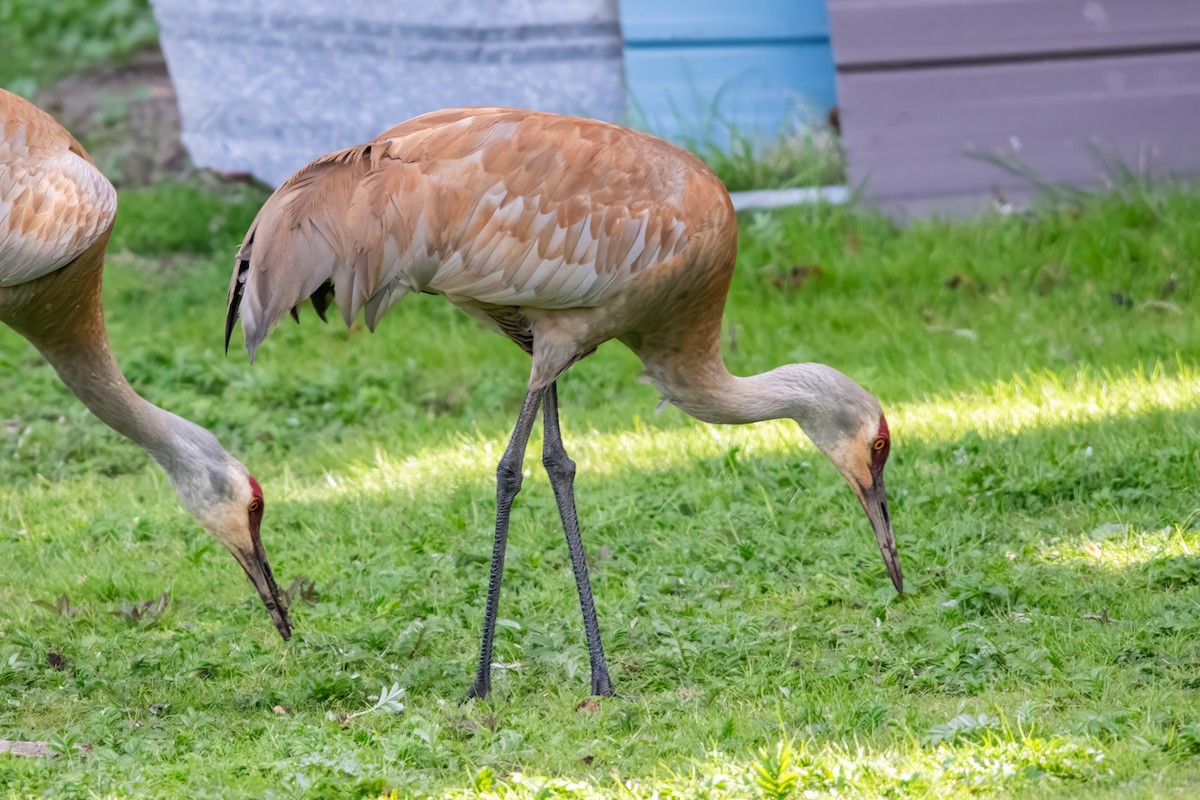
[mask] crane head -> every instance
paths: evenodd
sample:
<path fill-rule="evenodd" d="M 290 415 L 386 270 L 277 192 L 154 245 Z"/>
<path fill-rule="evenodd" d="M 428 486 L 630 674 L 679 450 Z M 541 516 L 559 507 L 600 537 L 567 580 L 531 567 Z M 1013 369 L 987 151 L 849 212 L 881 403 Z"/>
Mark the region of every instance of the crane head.
<path fill-rule="evenodd" d="M 849 484 L 860 501 L 871 525 L 889 576 L 898 593 L 903 594 L 903 578 L 891 522 L 883 475 L 891 446 L 891 438 L 886 419 L 876 399 L 848 377 L 825 365 L 800 365 L 794 385 L 802 386 L 806 399 L 796 406 L 794 417 L 812 441 L 827 456 Z"/>
<path fill-rule="evenodd" d="M 886 419 L 881 412 L 875 433 L 869 437 L 869 451 L 865 473 L 860 466 L 851 485 L 866 512 L 882 554 L 888 574 L 898 593 L 903 594 L 903 578 L 891 522 L 886 492 L 884 486 L 883 471 L 890 453 L 891 441 Z"/>
<path fill-rule="evenodd" d="M 846 432 L 827 446 L 817 443 L 845 478 L 860 501 L 872 528 L 883 558 L 887 572 L 898 593 L 903 594 L 903 578 L 891 522 L 883 474 L 890 451 L 891 440 L 886 419 L 880 411 L 877 417 Z"/>
<path fill-rule="evenodd" d="M 286 641 L 291 636 L 291 625 L 286 606 L 272 572 L 261 538 L 261 524 L 265 507 L 265 502 L 261 488 L 254 476 L 247 474 L 247 481 L 250 491 L 250 498 L 244 507 L 245 531 L 250 535 L 239 537 L 241 541 L 237 547 L 227 545 L 237 561 L 241 565 L 263 601 L 281 637 Z"/>
<path fill-rule="evenodd" d="M 243 569 L 258 593 L 282 638 L 288 640 L 292 630 L 286 604 L 275 580 L 261 539 L 261 526 L 265 505 L 262 489 L 257 481 L 241 463 L 224 451 L 209 432 L 184 421 L 180 426 L 186 426 L 188 446 L 185 459 L 167 459 L 163 464 L 185 506 L 202 527 L 227 548 Z"/>

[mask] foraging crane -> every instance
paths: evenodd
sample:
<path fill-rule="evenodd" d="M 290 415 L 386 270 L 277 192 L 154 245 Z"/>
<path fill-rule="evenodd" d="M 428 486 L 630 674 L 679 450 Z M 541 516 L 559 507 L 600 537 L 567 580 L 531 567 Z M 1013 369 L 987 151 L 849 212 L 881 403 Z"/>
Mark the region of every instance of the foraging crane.
<path fill-rule="evenodd" d="M 262 490 L 247 469 L 224 450 L 209 431 L 147 402 L 128 385 L 110 350 L 105 330 L 101 298 L 103 259 L 116 211 L 117 193 L 80 144 L 49 115 L 19 96 L 0 90 L 0 320 L 25 337 L 41 352 L 76 396 L 103 422 L 147 451 L 164 469 L 189 513 L 231 552 L 258 591 L 283 639 L 290 638 L 291 626 L 261 540 Z"/>
<path fill-rule="evenodd" d="M 556 381 L 565 370 L 609 339 L 619 339 L 641 358 L 647 376 L 667 400 L 703 422 L 746 423 L 778 418 L 793 418 L 848 481 L 866 511 L 893 584 L 902 592 L 902 576 L 888 512 L 883 473 L 891 442 L 879 402 L 849 378 L 824 364 L 793 364 L 747 378 L 733 377 L 724 366 L 719 339 L 723 309 L 735 261 L 737 228 L 731 201 L 721 181 L 695 156 L 652 136 L 603 122 L 506 108 L 463 108 L 428 113 L 394 127 L 370 142 L 318 158 L 287 180 L 262 206 L 236 257 L 229 295 L 225 346 L 240 315 L 250 360 L 275 323 L 308 297 L 322 319 L 333 295 L 348 326 L 362 310 L 372 331 L 390 306 L 410 291 L 438 294 L 511 339 L 533 358 L 526 398 L 497 472 L 497 511 L 490 577 L 478 670 L 467 697 L 486 697 L 511 504 L 521 485 L 524 452 L 539 406 L 544 407 L 544 459 L 564 527 L 584 619 L 593 695 L 612 695 L 589 583 L 573 494 L 575 467 L 564 449 L 559 426 Z"/>

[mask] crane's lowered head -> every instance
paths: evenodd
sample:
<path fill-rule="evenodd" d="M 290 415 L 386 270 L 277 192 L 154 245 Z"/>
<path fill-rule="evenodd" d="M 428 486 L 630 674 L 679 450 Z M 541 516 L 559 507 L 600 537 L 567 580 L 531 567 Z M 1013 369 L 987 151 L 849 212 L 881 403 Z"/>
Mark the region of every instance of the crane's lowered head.
<path fill-rule="evenodd" d="M 275 580 L 262 542 L 260 530 L 264 512 L 264 500 L 261 487 L 245 466 L 225 451 L 209 431 L 176 417 L 176 435 L 170 449 L 153 453 L 168 475 L 182 502 L 197 522 L 228 549 L 241 566 L 259 594 L 282 638 L 287 641 L 292 633 L 287 609 Z"/>
<path fill-rule="evenodd" d="M 793 416 L 806 434 L 831 461 L 848 482 L 864 508 L 881 551 L 889 577 L 899 593 L 903 594 L 903 578 L 891 523 L 883 473 L 890 451 L 891 441 L 887 423 L 878 401 L 854 381 L 836 370 L 821 364 L 802 364 L 781 371 L 794 371 L 793 384 L 802 396 Z"/>

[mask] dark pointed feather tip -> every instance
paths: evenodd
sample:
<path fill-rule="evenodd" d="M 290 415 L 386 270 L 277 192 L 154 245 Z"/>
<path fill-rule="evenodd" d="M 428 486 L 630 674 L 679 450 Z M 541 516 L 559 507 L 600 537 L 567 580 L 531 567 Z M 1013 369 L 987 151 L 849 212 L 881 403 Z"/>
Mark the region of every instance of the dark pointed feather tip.
<path fill-rule="evenodd" d="M 236 298 L 230 304 L 227 315 L 225 330 L 225 355 L 228 356 L 232 333 L 236 324 L 238 316 L 237 301 L 241 298 Z"/>
<path fill-rule="evenodd" d="M 245 282 L 239 279 L 233 282 L 228 303 L 225 331 L 225 353 L 227 357 L 232 334 L 237 322 L 241 303 L 244 292 Z M 249 263 L 245 261 L 239 261 L 237 274 L 239 278 L 249 269 Z"/>
<path fill-rule="evenodd" d="M 314 309 L 323 322 L 328 323 L 326 313 L 330 303 L 330 298 L 334 295 L 332 284 L 328 279 L 317 288 L 317 290 L 310 295 L 310 299 Z"/>

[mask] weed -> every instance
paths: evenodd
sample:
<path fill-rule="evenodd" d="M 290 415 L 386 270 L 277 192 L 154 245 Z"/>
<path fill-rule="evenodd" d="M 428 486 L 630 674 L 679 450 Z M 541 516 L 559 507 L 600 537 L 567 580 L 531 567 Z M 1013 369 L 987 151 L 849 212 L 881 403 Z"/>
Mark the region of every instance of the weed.
<path fill-rule="evenodd" d="M 124 620 L 132 625 L 156 622 L 166 610 L 169 603 L 169 594 L 164 591 L 158 598 L 134 603 L 122 602 L 120 608 L 109 613 Z"/>
<path fill-rule="evenodd" d="M 397 684 L 392 684 L 391 688 L 384 686 L 378 695 L 373 695 L 369 698 L 375 700 L 375 705 L 357 712 L 333 715 L 331 711 L 329 716 L 344 725 L 359 717 L 381 711 L 386 711 L 396 714 L 401 714 L 404 710 L 403 698 L 405 694 L 405 690 Z"/>
<path fill-rule="evenodd" d="M 786 800 L 796 788 L 800 775 L 793 767 L 792 763 L 795 752 L 790 742 L 782 740 L 772 749 L 760 749 L 758 759 L 754 764 L 755 780 L 765 800 Z"/>
<path fill-rule="evenodd" d="M 33 600 L 33 604 L 45 609 L 59 616 L 66 617 L 71 617 L 76 615 L 79 611 L 78 607 L 73 607 L 67 594 L 64 593 L 57 596 L 53 602 L 49 602 L 41 599 Z"/>
<path fill-rule="evenodd" d="M 317 602 L 319 595 L 317 591 L 315 582 L 301 575 L 296 577 L 282 592 L 286 607 L 291 606 L 299 602 L 310 604 Z"/>

